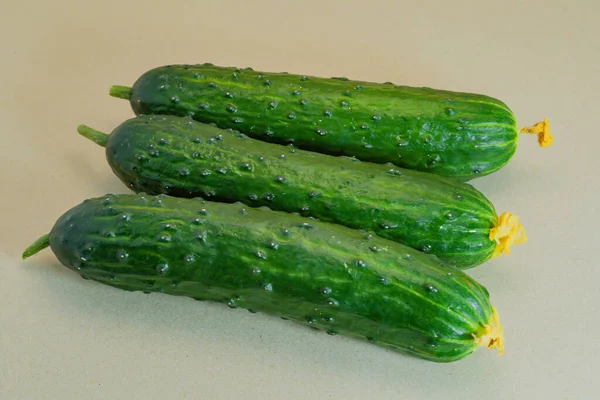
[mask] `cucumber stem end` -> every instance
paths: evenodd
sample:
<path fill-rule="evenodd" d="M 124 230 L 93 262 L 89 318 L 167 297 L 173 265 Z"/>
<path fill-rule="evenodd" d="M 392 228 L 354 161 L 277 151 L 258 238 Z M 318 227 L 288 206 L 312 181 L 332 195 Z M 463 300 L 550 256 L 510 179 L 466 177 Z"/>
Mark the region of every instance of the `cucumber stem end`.
<path fill-rule="evenodd" d="M 25 259 L 35 254 L 49 246 L 49 234 L 45 234 L 34 242 L 24 251 L 22 255 L 22 259 Z"/>
<path fill-rule="evenodd" d="M 109 135 L 82 124 L 77 127 L 77 130 L 79 134 L 88 139 L 105 148 L 109 138 Z"/>
<path fill-rule="evenodd" d="M 118 85 L 114 85 L 110 87 L 109 92 L 110 96 L 117 98 L 129 100 L 131 96 L 131 87 L 124 86 Z"/>

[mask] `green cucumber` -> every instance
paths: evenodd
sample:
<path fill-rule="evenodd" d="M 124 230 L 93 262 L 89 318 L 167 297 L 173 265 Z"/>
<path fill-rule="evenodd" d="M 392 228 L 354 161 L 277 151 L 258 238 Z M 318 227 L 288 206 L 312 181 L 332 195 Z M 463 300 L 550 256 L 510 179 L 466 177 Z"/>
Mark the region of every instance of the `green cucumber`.
<path fill-rule="evenodd" d="M 280 144 L 292 143 L 299 148 L 327 154 L 351 156 L 364 161 L 384 164 L 390 162 L 400 167 L 455 177 L 464 180 L 487 175 L 505 166 L 515 152 L 519 133 L 512 110 L 501 101 L 485 95 L 357 81 L 340 78 L 324 78 L 283 73 L 260 72 L 251 70 L 202 64 L 198 65 L 172 65 L 155 68 L 141 75 L 132 87 L 112 86 L 109 92 L 112 96 L 129 100 L 135 114 L 168 114 L 192 117 L 200 122 L 214 123 L 221 128 L 235 129 L 253 138 Z M 537 133 L 541 146 L 551 144 L 552 138 L 546 120 L 521 131 L 525 133 Z"/>
<path fill-rule="evenodd" d="M 287 319 L 328 332 L 371 342 L 376 345 L 435 362 L 449 362 L 463 359 L 481 346 L 503 350 L 502 330 L 486 289 L 462 271 L 444 265 L 439 259 L 394 242 L 364 234 L 350 228 L 262 208 L 248 208 L 241 203 L 230 204 L 158 195 L 132 194 L 110 195 L 86 200 L 60 216 L 49 233 L 32 244 L 22 255 L 26 258 L 49 246 L 62 264 L 88 279 L 129 291 L 157 292 L 217 302 Z"/>
<path fill-rule="evenodd" d="M 253 207 L 266 206 L 277 211 L 298 212 L 304 216 L 373 232 L 380 236 L 437 256 L 444 261 L 462 269 L 478 266 L 492 257 L 508 251 L 510 244 L 503 235 L 516 235 L 502 226 L 492 203 L 471 185 L 446 177 L 343 157 L 331 156 L 251 139 L 244 135 L 197 122 L 188 117 L 142 115 L 123 122 L 108 135 L 83 125 L 78 128 L 81 134 L 103 146 L 110 166 L 116 175 L 134 191 L 183 197 L 201 197 L 207 200 L 232 203 L 241 202 Z M 499 230 L 499 235 L 492 235 L 492 230 Z"/>

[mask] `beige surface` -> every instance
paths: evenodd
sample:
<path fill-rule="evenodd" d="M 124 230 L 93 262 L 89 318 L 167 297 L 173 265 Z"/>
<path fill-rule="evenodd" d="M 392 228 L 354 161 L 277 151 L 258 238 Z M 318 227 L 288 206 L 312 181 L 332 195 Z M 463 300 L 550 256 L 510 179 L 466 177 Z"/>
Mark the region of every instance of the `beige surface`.
<path fill-rule="evenodd" d="M 600 91 L 599 4 L 596 0 L 564 1 L 312 1 L 169 1 L 39 1 L 4 2 L 0 16 L 0 149 L 0 218 L 0 399 L 230 399 L 448 399 L 463 398 L 510 399 L 596 399 L 598 389 L 599 275 L 597 250 L 600 134 L 597 123 Z M 519 214 L 531 241 L 503 257 L 470 271 L 491 293 L 505 327 L 506 353 L 502 358 L 483 350 L 460 362 L 442 365 L 411 359 L 358 342 L 314 332 L 279 319 L 163 295 L 130 294 L 84 280 L 57 263 L 49 249 L 24 263 L 18 257 L 30 242 L 49 229 L 58 216 L 87 197 L 126 190 L 107 167 L 102 150 L 76 134 L 75 127 L 82 122 L 107 131 L 133 115 L 127 103 L 107 96 L 110 84 L 131 84 L 145 70 L 164 64 L 199 62 L 326 76 L 343 76 L 366 80 L 485 93 L 506 101 L 524 126 L 548 116 L 556 141 L 549 149 L 539 150 L 533 137 L 523 137 L 511 164 L 496 174 L 473 182 L 502 210 Z"/>

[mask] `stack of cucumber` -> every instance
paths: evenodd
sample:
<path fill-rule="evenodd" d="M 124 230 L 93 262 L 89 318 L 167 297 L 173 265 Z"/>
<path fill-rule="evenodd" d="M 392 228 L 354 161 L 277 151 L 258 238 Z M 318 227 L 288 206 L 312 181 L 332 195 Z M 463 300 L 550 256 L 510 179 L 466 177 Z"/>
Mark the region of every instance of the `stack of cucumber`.
<path fill-rule="evenodd" d="M 109 94 L 129 101 L 135 115 L 107 134 L 81 124 L 78 133 L 104 147 L 111 170 L 134 193 L 112 194 L 86 200 L 61 216 L 49 232 L 25 250 L 24 259 L 49 246 L 60 262 L 85 278 L 128 291 L 158 292 L 208 300 L 288 319 L 328 333 L 345 335 L 437 363 L 463 359 L 481 346 L 504 351 L 503 330 L 487 290 L 462 270 L 481 265 L 527 239 L 517 216 L 507 213 L 498 215 L 493 204 L 467 181 L 495 172 L 507 164 L 515 152 L 519 132 L 537 134 L 541 147 L 553 142 L 546 121 L 518 130 L 513 113 L 503 102 L 483 95 L 281 73 L 270 73 L 205 64 L 163 66 L 144 73 L 132 87 L 112 86 Z"/>

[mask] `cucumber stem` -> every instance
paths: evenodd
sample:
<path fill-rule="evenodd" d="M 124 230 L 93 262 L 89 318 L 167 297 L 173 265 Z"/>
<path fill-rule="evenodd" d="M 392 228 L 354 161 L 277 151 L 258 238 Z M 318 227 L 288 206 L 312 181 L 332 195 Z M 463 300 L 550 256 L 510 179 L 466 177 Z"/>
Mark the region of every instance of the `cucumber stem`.
<path fill-rule="evenodd" d="M 107 142 L 109 138 L 109 135 L 105 133 L 99 131 L 85 125 L 79 125 L 77 128 L 78 133 L 83 136 L 101 146 L 106 147 Z"/>
<path fill-rule="evenodd" d="M 131 95 L 131 87 L 124 86 L 118 85 L 113 85 L 112 87 L 111 85 L 109 92 L 110 96 L 117 98 L 119 98 L 129 100 Z"/>
<path fill-rule="evenodd" d="M 49 234 L 45 234 L 34 242 L 24 251 L 22 255 L 22 259 L 25 259 L 35 254 L 49 246 Z"/>
<path fill-rule="evenodd" d="M 521 128 L 519 132 L 523 134 L 536 134 L 538 137 L 538 142 L 541 147 L 546 147 L 550 145 L 553 141 L 553 137 L 550 132 L 548 120 L 545 118 L 544 120 L 535 124 L 531 126 Z"/>

